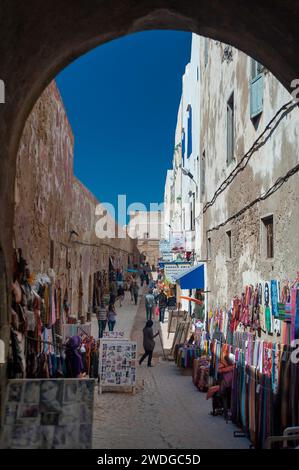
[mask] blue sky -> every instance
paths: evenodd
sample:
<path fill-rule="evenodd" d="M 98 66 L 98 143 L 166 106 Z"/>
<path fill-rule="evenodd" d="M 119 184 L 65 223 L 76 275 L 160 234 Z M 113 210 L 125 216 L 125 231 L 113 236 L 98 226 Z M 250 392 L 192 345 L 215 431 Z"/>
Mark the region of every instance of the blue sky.
<path fill-rule="evenodd" d="M 162 202 L 163 198 L 166 169 L 171 168 L 176 121 L 182 85 L 182 76 L 190 57 L 191 41 L 191 34 L 182 32 L 164 31 L 150 31 L 135 34 L 104 44 L 78 59 L 60 73 L 57 77 L 57 83 L 63 99 L 75 138 L 75 155 L 74 164 L 76 176 L 90 189 L 101 202 L 107 202 L 117 205 L 117 194 L 127 194 L 127 204 L 140 201 L 149 207 L 150 202 Z"/>

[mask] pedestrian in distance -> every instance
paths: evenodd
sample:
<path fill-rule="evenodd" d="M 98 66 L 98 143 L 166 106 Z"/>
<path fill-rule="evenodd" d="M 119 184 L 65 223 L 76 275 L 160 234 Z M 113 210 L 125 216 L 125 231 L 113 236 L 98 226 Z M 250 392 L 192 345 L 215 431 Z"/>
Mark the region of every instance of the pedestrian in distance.
<path fill-rule="evenodd" d="M 112 280 L 110 284 L 110 297 L 109 304 L 114 304 L 116 300 L 117 294 L 117 285 L 116 281 Z"/>
<path fill-rule="evenodd" d="M 158 297 L 157 296 L 157 300 L 159 308 L 159 321 L 162 323 L 164 323 L 165 312 L 168 302 L 167 296 L 166 295 L 163 289 L 162 289 Z"/>
<path fill-rule="evenodd" d="M 145 297 L 146 315 L 146 320 L 152 320 L 153 312 L 154 308 L 156 304 L 152 289 L 149 289 L 148 293 Z"/>
<path fill-rule="evenodd" d="M 154 339 L 157 335 L 158 337 L 159 332 L 154 335 L 153 330 L 153 324 L 152 320 L 148 320 L 146 323 L 145 327 L 143 329 L 143 341 L 144 353 L 142 357 L 141 357 L 139 361 L 139 365 L 141 365 L 145 358 L 148 357 L 148 367 L 152 367 L 151 361 L 152 361 L 153 352 L 155 347 L 155 343 Z"/>
<path fill-rule="evenodd" d="M 134 281 L 132 277 L 130 280 L 129 289 L 131 296 L 131 300 L 134 301 L 134 295 L 133 291 L 134 285 Z"/>
<path fill-rule="evenodd" d="M 136 281 L 133 284 L 132 290 L 134 298 L 135 305 L 137 305 L 138 300 L 139 288 L 139 287 Z"/>
<path fill-rule="evenodd" d="M 125 297 L 125 291 L 123 285 L 120 285 L 118 288 L 118 294 L 119 306 L 121 307 Z"/>
<path fill-rule="evenodd" d="M 65 358 L 67 377 L 70 378 L 79 378 L 83 376 L 84 372 L 84 368 L 82 358 L 80 353 L 80 349 L 82 342 L 81 337 L 77 335 L 69 338 L 66 344 L 66 348 L 65 352 L 66 360 Z"/>
<path fill-rule="evenodd" d="M 160 291 L 158 287 L 156 285 L 153 290 L 153 294 L 155 298 L 156 303 L 157 301 L 157 299 L 160 293 Z"/>
<path fill-rule="evenodd" d="M 117 313 L 116 312 L 114 304 L 110 304 L 108 308 L 108 312 L 107 316 L 108 322 L 108 327 L 110 332 L 113 331 L 115 326 Z"/>
<path fill-rule="evenodd" d="M 99 336 L 97 337 L 101 338 L 103 337 L 103 333 L 105 330 L 107 322 L 107 311 L 106 309 L 103 301 L 102 300 L 100 306 L 98 309 L 97 315 L 99 330 Z"/>

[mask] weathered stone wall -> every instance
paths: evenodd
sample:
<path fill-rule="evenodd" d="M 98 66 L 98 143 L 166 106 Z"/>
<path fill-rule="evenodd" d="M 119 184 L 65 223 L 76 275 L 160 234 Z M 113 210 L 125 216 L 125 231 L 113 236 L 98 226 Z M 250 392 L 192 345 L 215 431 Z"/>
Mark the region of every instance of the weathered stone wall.
<path fill-rule="evenodd" d="M 91 293 L 93 289 L 93 276 L 95 272 L 109 269 L 109 257 L 113 257 L 118 266 L 127 267 L 129 254 L 133 260 L 138 258 L 136 241 L 130 239 L 108 214 L 108 225 L 117 233 L 115 238 L 98 238 L 95 229 L 97 220 L 96 209 L 101 204 L 73 174 L 73 136 L 60 95 L 55 83 L 53 81 L 39 99 L 26 124 L 18 153 L 17 174 L 15 189 L 15 221 L 14 226 L 15 248 L 21 248 L 31 273 L 47 272 L 52 264 L 56 277 L 60 281 L 63 293 L 67 288 L 72 315 L 86 314 L 91 303 Z M 54 250 L 53 264 L 50 259 L 51 243 Z M 123 238 L 117 238 L 118 233 Z"/>
<path fill-rule="evenodd" d="M 264 201 L 260 202 L 240 216 L 218 230 L 208 233 L 206 232 L 224 221 L 269 189 L 278 178 L 285 175 L 289 169 L 298 164 L 298 137 L 299 112 L 296 107 L 291 113 L 283 117 L 277 126 L 272 125 L 272 133 L 252 156 L 246 167 L 217 199 L 214 205 L 207 210 L 203 219 L 204 233 L 202 241 L 202 256 L 207 257 L 207 237 L 211 238 L 211 259 L 207 264 L 209 299 L 209 306 L 225 305 L 236 295 L 241 294 L 244 286 L 260 281 L 294 279 L 299 268 L 299 253 L 298 228 L 299 208 L 298 173 L 290 178 L 279 190 Z M 210 40 L 208 50 L 208 65 L 204 66 L 204 38 L 202 38 L 200 50 L 201 60 L 201 145 L 206 154 L 206 190 L 204 202 L 210 201 L 216 190 L 229 174 L 265 128 L 280 107 L 291 100 L 291 96 L 267 70 L 264 74 L 264 98 L 263 111 L 258 122 L 254 123 L 250 118 L 250 99 L 249 92 L 251 59 L 242 52 L 232 49 L 232 61 L 224 59 L 224 45 Z M 226 147 L 226 111 L 227 101 L 234 91 L 235 133 L 235 160 L 228 166 Z M 273 214 L 274 226 L 274 258 L 266 259 L 264 241 L 262 237 L 262 218 Z M 232 256 L 229 260 L 227 246 L 227 233 L 230 229 L 232 236 Z"/>
<path fill-rule="evenodd" d="M 160 254 L 159 251 L 159 240 L 150 240 L 144 239 L 146 240 L 139 239 L 137 242 L 137 246 L 140 253 L 140 255 L 145 257 L 145 261 L 149 263 L 152 268 L 153 264 L 156 268 Z"/>
<path fill-rule="evenodd" d="M 35 273 L 47 271 L 50 267 L 50 247 L 52 239 L 54 249 L 54 259 L 53 268 L 65 288 L 68 282 L 67 277 L 66 260 L 70 226 L 70 219 L 72 212 L 73 151 L 73 137 L 59 92 L 53 81 L 42 95 L 36 104 L 26 124 L 21 141 L 17 161 L 17 171 L 15 189 L 15 221 L 14 225 L 15 247 L 21 249 L 31 271 Z"/>
<path fill-rule="evenodd" d="M 137 252 L 137 245 L 136 241 L 126 236 L 125 232 L 116 223 L 107 213 L 107 222 L 110 228 L 110 233 L 114 233 L 117 235 L 122 235 L 122 238 L 116 236 L 115 238 L 98 238 L 95 228 L 98 220 L 95 209 L 99 206 L 99 202 L 94 196 L 75 176 L 73 179 L 73 193 L 71 227 L 78 235 L 72 234 L 71 267 L 72 274 L 71 279 L 72 304 L 74 312 L 78 313 L 80 277 L 81 278 L 84 295 L 83 296 L 83 313 L 87 312 L 89 302 L 88 293 L 90 289 L 89 285 L 90 281 L 90 275 L 98 271 L 103 270 L 108 271 L 109 267 L 109 257 L 113 258 L 115 266 L 125 268 L 128 266 L 128 254 L 133 262 L 138 259 Z M 93 276 L 90 284 L 93 286 Z"/>

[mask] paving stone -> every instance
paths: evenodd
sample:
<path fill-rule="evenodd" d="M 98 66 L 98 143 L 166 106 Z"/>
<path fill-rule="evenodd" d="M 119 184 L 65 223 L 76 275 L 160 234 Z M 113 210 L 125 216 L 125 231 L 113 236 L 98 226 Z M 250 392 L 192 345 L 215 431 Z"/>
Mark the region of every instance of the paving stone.
<path fill-rule="evenodd" d="M 157 337 L 155 354 L 153 360 L 154 368 L 148 368 L 144 363 L 138 369 L 138 376 L 136 394 L 116 392 L 107 392 L 100 395 L 95 394 L 93 433 L 93 448 L 104 449 L 199 449 L 207 448 L 212 449 L 228 449 L 249 448 L 249 441 L 244 438 L 234 438 L 233 433 L 237 428 L 231 423 L 226 423 L 222 416 L 214 417 L 210 415 L 211 407 L 211 401 L 206 401 L 206 394 L 200 393 L 193 384 L 191 376 L 182 374 L 173 362 L 161 361 L 162 350 Z M 140 297 L 138 309 L 132 303 L 128 293 L 123 307 L 117 309 L 119 314 L 116 329 L 123 329 L 130 339 L 137 341 L 139 354 L 143 353 L 142 344 L 142 329 L 145 323 L 144 296 Z M 156 318 L 154 327 L 157 332 L 158 322 Z"/>

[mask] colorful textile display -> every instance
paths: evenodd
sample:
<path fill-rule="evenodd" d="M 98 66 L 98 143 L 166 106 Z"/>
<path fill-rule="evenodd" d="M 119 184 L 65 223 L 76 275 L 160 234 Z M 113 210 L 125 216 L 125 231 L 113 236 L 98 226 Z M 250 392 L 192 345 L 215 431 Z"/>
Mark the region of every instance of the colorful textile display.
<path fill-rule="evenodd" d="M 208 390 L 209 382 L 210 359 L 210 357 L 208 356 L 203 356 L 201 357 L 193 360 L 193 381 L 194 385 L 198 388 L 198 390 L 202 392 L 206 392 Z"/>
<path fill-rule="evenodd" d="M 299 286 L 291 287 L 289 282 L 280 283 L 277 279 L 269 281 L 261 282 L 253 286 L 245 286 L 244 291 L 240 297 L 236 297 L 232 300 L 230 308 L 224 310 L 218 307 L 208 313 L 207 324 L 207 330 L 211 338 L 221 333 L 226 341 L 229 335 L 241 329 L 249 329 L 250 331 L 257 332 L 260 337 L 262 333 L 274 334 L 282 339 L 282 343 L 290 345 L 293 340 L 299 337 Z"/>
<path fill-rule="evenodd" d="M 67 289 L 63 298 L 59 280 L 55 279 L 55 273 L 50 269 L 48 274 L 41 273 L 34 275 L 29 274 L 26 261 L 22 258 L 20 250 L 15 263 L 14 282 L 12 286 L 12 302 L 11 333 L 12 343 L 9 361 L 9 378 L 59 378 L 68 376 L 65 360 L 66 341 L 67 337 L 80 336 L 80 344 L 81 348 L 78 353 L 82 359 L 83 369 L 86 375 L 94 376 L 98 361 L 98 344 L 91 336 L 91 323 L 85 324 L 66 324 L 66 320 L 70 320 L 69 313 L 69 307 L 67 299 Z"/>
<path fill-rule="evenodd" d="M 197 345 L 189 345 L 182 344 L 184 345 L 176 345 L 174 357 L 175 357 L 175 362 L 178 367 L 181 368 L 187 369 L 188 368 L 193 368 L 193 360 L 201 356 L 201 350 L 199 346 Z"/>
<path fill-rule="evenodd" d="M 234 371 L 232 391 L 232 419 L 234 423 L 241 426 L 246 434 L 257 448 L 262 448 L 267 437 L 273 435 L 281 435 L 286 427 L 291 426 L 298 426 L 299 422 L 299 365 L 291 361 L 291 351 L 285 346 L 281 359 L 278 364 L 277 375 L 261 372 L 255 367 L 244 363 L 244 355 L 239 355 L 239 359 Z"/>

